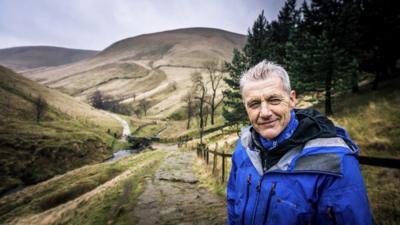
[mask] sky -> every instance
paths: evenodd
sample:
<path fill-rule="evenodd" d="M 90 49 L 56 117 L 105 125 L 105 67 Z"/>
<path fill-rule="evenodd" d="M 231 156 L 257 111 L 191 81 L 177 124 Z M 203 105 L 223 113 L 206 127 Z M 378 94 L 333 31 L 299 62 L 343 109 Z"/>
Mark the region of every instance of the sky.
<path fill-rule="evenodd" d="M 212 27 L 246 35 L 248 30 L 262 10 L 268 21 L 275 19 L 285 0 L 0 0 L 0 48 L 37 45 L 54 46 L 81 49 L 102 50 L 113 43 L 122 39 L 148 33 L 191 27 Z"/>

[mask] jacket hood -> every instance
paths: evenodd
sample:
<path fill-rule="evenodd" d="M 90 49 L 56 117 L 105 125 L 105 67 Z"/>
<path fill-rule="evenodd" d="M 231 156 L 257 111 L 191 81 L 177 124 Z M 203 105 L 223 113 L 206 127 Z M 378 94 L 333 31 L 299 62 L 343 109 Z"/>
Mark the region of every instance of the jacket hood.
<path fill-rule="evenodd" d="M 299 144 L 303 144 L 308 141 L 317 138 L 321 138 L 336 137 L 337 135 L 335 126 L 333 122 L 316 110 L 312 109 L 295 109 L 297 119 L 299 120 L 299 125 L 292 136 L 289 140 L 293 143 Z"/>
<path fill-rule="evenodd" d="M 331 123 L 333 122 L 316 110 L 312 109 L 295 109 L 296 116 L 299 122 L 298 126 L 291 137 L 279 145 L 279 149 L 283 146 L 294 147 L 300 144 L 304 144 L 308 141 L 317 138 L 337 137 L 336 127 Z M 243 146 L 252 148 L 261 146 L 255 135 L 258 135 L 252 127 L 253 126 L 249 126 L 242 129 L 241 134 L 241 141 Z"/>
<path fill-rule="evenodd" d="M 259 135 L 251 126 L 242 130 L 241 143 L 245 149 L 250 158 L 259 158 L 259 160 L 253 160 L 253 163 L 260 164 L 255 167 L 261 167 L 264 172 L 269 169 L 279 162 L 283 156 L 287 155 L 289 151 L 296 149 L 297 154 L 306 154 L 300 150 L 309 142 L 316 139 L 331 138 L 342 138 L 354 153 L 358 152 L 358 148 L 350 139 L 344 129 L 335 126 L 333 122 L 316 110 L 312 109 L 296 109 L 295 111 L 299 124 L 292 136 L 277 146 L 276 148 L 269 151 L 265 150 L 259 142 Z"/>

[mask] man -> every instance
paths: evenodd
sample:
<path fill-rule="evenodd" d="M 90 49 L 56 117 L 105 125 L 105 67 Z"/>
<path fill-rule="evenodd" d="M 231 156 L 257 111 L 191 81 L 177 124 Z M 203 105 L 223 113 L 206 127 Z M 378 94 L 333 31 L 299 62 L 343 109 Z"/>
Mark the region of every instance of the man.
<path fill-rule="evenodd" d="M 358 147 L 350 140 L 346 131 L 339 127 L 335 127 L 331 121 L 317 111 L 308 109 L 302 110 L 294 109 L 296 104 L 296 96 L 295 91 L 291 90 L 289 78 L 286 71 L 282 67 L 266 61 L 263 61 L 244 73 L 240 81 L 241 93 L 251 126 L 242 130 L 241 136 L 232 158 L 232 166 L 227 189 L 228 211 L 228 224 L 280 225 L 301 224 L 372 224 L 372 219 L 365 187 L 356 157 L 358 153 Z"/>

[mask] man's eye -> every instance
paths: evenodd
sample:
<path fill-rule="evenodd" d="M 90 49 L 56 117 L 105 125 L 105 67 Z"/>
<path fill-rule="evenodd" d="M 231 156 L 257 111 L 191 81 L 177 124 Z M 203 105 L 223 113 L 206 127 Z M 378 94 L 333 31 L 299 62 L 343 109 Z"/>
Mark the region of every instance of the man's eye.
<path fill-rule="evenodd" d="M 269 103 L 273 105 L 277 105 L 281 103 L 282 101 L 282 100 L 278 98 L 273 98 L 275 99 L 271 99 L 270 98 Z"/>
<path fill-rule="evenodd" d="M 248 106 L 251 108 L 257 108 L 259 105 L 259 103 L 255 102 L 251 102 L 253 103 L 249 103 Z"/>

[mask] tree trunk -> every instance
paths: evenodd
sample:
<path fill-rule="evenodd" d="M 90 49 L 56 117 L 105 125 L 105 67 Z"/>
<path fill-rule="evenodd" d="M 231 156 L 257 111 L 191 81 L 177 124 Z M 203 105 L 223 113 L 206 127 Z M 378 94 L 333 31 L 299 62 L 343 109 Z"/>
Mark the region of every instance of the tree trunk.
<path fill-rule="evenodd" d="M 358 71 L 354 73 L 352 77 L 352 93 L 357 93 L 359 91 L 358 80 L 358 75 L 359 71 Z"/>
<path fill-rule="evenodd" d="M 201 99 L 200 103 L 200 107 L 199 112 L 200 121 L 199 125 L 200 129 L 202 129 L 204 125 L 204 123 L 203 116 L 204 118 L 203 111 L 203 102 Z"/>
<path fill-rule="evenodd" d="M 325 82 L 325 114 L 328 116 L 332 115 L 333 113 L 331 102 L 331 98 L 332 80 L 332 72 L 334 72 L 330 69 L 329 68 Z"/>
<path fill-rule="evenodd" d="M 212 96 L 211 107 L 211 125 L 214 125 L 215 107 L 215 98 L 216 92 L 214 91 Z"/>
<path fill-rule="evenodd" d="M 190 120 L 191 120 L 190 116 L 188 116 L 187 125 L 186 129 L 188 129 L 186 130 L 190 129 Z"/>
<path fill-rule="evenodd" d="M 190 122 L 192 114 L 192 106 L 191 102 L 188 103 L 187 116 L 187 126 L 186 128 L 187 130 L 190 129 Z"/>

